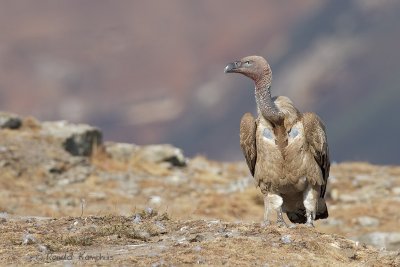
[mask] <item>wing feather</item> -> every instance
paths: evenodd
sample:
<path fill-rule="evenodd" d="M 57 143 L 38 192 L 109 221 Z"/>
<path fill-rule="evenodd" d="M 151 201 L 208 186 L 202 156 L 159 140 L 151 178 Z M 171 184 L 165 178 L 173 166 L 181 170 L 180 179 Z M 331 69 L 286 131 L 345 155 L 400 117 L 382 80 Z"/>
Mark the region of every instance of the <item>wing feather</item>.
<path fill-rule="evenodd" d="M 325 194 L 327 182 L 329 175 L 330 168 L 329 149 L 328 145 L 326 132 L 325 127 L 321 119 L 314 113 L 304 113 L 302 118 L 305 130 L 306 139 L 310 146 L 310 150 L 314 157 L 321 170 L 323 177 L 324 183 L 321 187 L 320 197 L 323 198 Z"/>
<path fill-rule="evenodd" d="M 253 116 L 249 113 L 245 113 L 241 119 L 240 128 L 240 145 L 246 160 L 247 164 L 252 175 L 254 177 L 255 168 L 257 156 L 256 143 L 256 133 L 257 125 L 256 121 Z"/>

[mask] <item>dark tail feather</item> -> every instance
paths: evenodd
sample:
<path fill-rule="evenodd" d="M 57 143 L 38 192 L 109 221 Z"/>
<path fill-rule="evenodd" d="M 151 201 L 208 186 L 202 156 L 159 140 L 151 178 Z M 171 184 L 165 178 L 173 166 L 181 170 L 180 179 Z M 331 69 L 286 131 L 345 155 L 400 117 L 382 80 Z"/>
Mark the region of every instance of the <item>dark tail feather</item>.
<path fill-rule="evenodd" d="M 289 219 L 292 223 L 299 223 L 303 224 L 306 223 L 306 214 L 305 210 L 299 210 L 295 212 L 288 212 L 286 213 Z"/>
<path fill-rule="evenodd" d="M 305 209 L 300 209 L 294 212 L 286 212 L 287 215 L 289 219 L 292 223 L 299 223 L 303 224 L 307 221 Z M 327 217 L 329 216 L 327 207 L 325 201 L 325 199 L 321 198 L 319 198 L 318 205 L 318 207 L 316 215 L 315 220 L 328 218 Z"/>
<path fill-rule="evenodd" d="M 316 215 L 316 220 L 320 219 L 324 219 L 328 217 L 329 215 L 325 200 L 324 198 L 319 198 L 318 205 L 318 209 Z"/>

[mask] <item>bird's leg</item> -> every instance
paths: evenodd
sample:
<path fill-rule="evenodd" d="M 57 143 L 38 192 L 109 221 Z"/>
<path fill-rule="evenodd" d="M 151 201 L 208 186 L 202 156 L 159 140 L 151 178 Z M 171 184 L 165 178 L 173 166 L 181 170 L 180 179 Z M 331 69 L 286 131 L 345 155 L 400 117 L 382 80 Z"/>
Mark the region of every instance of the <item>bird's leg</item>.
<path fill-rule="evenodd" d="M 310 227 L 314 227 L 314 222 L 313 224 L 315 216 L 313 212 L 309 212 L 307 211 L 306 217 L 307 215 L 307 220 L 305 224 L 306 226 Z"/>
<path fill-rule="evenodd" d="M 264 209 L 265 207 L 264 214 L 264 225 L 268 225 L 269 223 L 269 214 L 271 210 L 275 210 L 276 211 L 278 216 L 277 223 L 279 225 L 286 225 L 283 219 L 282 214 L 282 206 L 283 200 L 281 196 L 277 194 L 271 193 L 269 193 L 265 195 L 264 200 Z"/>
<path fill-rule="evenodd" d="M 281 207 L 277 209 L 277 225 L 280 227 L 289 227 L 286 223 L 283 218 L 282 211 L 282 207 Z"/>
<path fill-rule="evenodd" d="M 268 217 L 269 217 L 269 209 L 270 211 L 269 207 L 268 198 L 268 194 L 267 192 L 264 196 L 264 220 L 262 224 L 264 226 L 266 226 L 270 224 Z"/>
<path fill-rule="evenodd" d="M 306 210 L 306 219 L 307 217 L 306 225 L 310 227 L 314 227 L 313 221 L 314 222 L 317 210 L 318 199 L 319 195 L 319 186 L 314 186 L 310 184 L 309 184 L 303 195 L 303 200 L 304 206 Z"/>

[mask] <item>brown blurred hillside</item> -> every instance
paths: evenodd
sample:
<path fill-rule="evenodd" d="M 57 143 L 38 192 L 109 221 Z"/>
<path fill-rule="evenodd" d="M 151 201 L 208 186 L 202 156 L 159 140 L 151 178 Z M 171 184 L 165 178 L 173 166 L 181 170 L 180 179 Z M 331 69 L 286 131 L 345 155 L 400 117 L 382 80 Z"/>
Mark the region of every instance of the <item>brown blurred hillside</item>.
<path fill-rule="evenodd" d="M 398 104 L 399 97 L 400 55 L 397 51 L 400 43 L 400 3 L 393 0 L 369 1 L 254 1 L 250 3 L 242 1 L 176 1 L 152 1 L 1 1 L 0 18 L 0 109 L 37 117 L 43 120 L 65 119 L 76 122 L 95 124 L 104 130 L 106 140 L 130 142 L 139 144 L 160 143 L 171 143 L 183 148 L 190 156 L 199 153 L 216 159 L 231 160 L 242 159 L 238 144 L 238 123 L 243 112 L 256 111 L 251 82 L 241 77 L 223 75 L 223 68 L 229 61 L 251 54 L 259 54 L 268 58 L 274 71 L 273 93 L 290 96 L 302 111 L 317 111 L 327 124 L 333 160 L 360 160 L 389 164 L 400 163 L 398 155 L 399 145 L 396 138 L 400 133 L 400 124 L 394 118 L 400 111 Z"/>

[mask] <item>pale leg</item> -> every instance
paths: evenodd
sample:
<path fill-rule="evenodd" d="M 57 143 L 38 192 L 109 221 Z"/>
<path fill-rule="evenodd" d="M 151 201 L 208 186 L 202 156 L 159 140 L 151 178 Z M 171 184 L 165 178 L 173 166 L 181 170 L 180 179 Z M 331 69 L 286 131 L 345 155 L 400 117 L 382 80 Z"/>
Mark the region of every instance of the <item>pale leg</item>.
<path fill-rule="evenodd" d="M 305 191 L 303 196 L 303 200 L 304 206 L 306 210 L 306 216 L 307 220 L 306 225 L 312 227 L 314 226 L 313 223 L 315 219 L 317 208 L 319 193 L 319 188 L 320 188 L 317 184 L 317 186 L 308 185 L 307 189 Z"/>
<path fill-rule="evenodd" d="M 282 197 L 276 194 L 270 193 L 268 193 L 268 194 L 264 196 L 264 225 L 268 225 L 269 223 L 269 214 L 271 210 L 275 210 L 277 213 L 277 224 L 281 226 L 287 226 L 283 218 L 282 213 L 282 207 L 283 201 Z"/>
<path fill-rule="evenodd" d="M 268 202 L 268 194 L 264 195 L 264 218 L 263 225 L 266 226 L 270 224 L 268 217 L 269 217 L 269 210 L 270 210 L 269 208 L 270 206 Z"/>
<path fill-rule="evenodd" d="M 281 207 L 276 210 L 277 212 L 277 225 L 281 227 L 289 227 L 286 223 L 283 218 L 282 209 L 282 207 Z"/>

